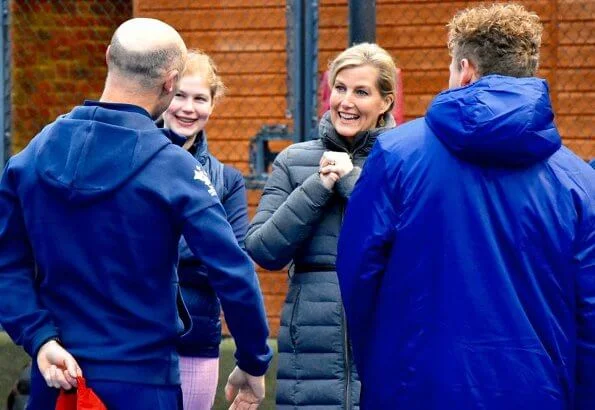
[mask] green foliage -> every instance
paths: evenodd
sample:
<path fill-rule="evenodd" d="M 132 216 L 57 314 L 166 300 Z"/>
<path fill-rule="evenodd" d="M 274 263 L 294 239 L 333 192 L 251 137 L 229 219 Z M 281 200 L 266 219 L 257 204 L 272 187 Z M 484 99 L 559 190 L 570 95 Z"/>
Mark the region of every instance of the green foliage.
<path fill-rule="evenodd" d="M 16 380 L 20 371 L 30 359 L 28 355 L 23 350 L 12 343 L 12 341 L 5 332 L 0 332 L 0 409 L 4 409 L 6 405 L 6 399 Z"/>

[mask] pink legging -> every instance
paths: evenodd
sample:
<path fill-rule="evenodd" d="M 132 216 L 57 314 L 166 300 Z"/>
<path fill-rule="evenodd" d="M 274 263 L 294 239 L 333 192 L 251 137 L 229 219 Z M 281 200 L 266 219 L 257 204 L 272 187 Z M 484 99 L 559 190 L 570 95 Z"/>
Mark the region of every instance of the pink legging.
<path fill-rule="evenodd" d="M 183 406 L 184 410 L 210 410 L 213 406 L 217 388 L 219 367 L 219 358 L 187 357 L 181 356 L 179 361 L 181 382 L 181 386 L 183 394 Z"/>

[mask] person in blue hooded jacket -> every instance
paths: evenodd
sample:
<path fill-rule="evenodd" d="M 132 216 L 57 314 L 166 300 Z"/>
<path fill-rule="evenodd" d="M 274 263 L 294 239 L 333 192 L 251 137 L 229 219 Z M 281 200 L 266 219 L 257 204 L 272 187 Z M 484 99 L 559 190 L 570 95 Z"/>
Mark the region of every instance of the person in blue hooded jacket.
<path fill-rule="evenodd" d="M 185 138 L 183 148 L 187 150 L 201 163 L 208 175 L 223 206 L 229 223 L 239 244 L 243 248 L 248 225 L 247 202 L 246 191 L 243 176 L 238 170 L 221 162 L 209 152 L 205 128 L 216 104 L 224 94 L 225 88 L 212 59 L 206 54 L 198 50 L 189 50 L 185 68 L 173 100 L 163 115 L 164 126 Z M 221 340 L 220 304 L 215 291 L 208 280 L 208 268 L 190 250 L 183 236 L 179 244 L 179 255 L 178 274 L 183 297 L 193 322 L 193 328 L 178 341 L 178 352 L 180 356 L 180 375 L 185 410 L 212 409 L 217 389 L 219 364 L 219 347 Z M 251 275 L 253 271 L 251 266 L 245 273 Z"/>
<path fill-rule="evenodd" d="M 179 241 L 182 233 L 191 251 L 208 267 L 209 280 L 219 297 L 236 344 L 237 367 L 231 372 L 226 389 L 227 398 L 233 399 L 232 408 L 255 406 L 264 398 L 264 375 L 272 355 L 266 341 L 268 332 L 262 296 L 252 262 L 238 244 L 215 189 L 203 167 L 191 154 L 171 142 L 182 138 L 155 125 L 154 120 L 170 105 L 188 53 L 180 36 L 172 27 L 156 19 L 130 19 L 117 29 L 105 54 L 109 72 L 100 101 L 88 101 L 44 128 L 25 149 L 7 162 L 0 185 L 0 321 L 10 337 L 33 357 L 29 409 L 54 409 L 59 388 L 70 389 L 77 384 L 75 377 L 82 376 L 110 410 L 133 409 L 178 409 L 182 407 L 177 345 L 180 335 L 189 329 L 189 316 L 181 300 L 176 271 Z"/>
<path fill-rule="evenodd" d="M 380 136 L 366 163 L 349 202 L 338 246 L 338 273 L 356 364 L 362 382 L 361 409 L 539 409 L 544 410 L 595 409 L 595 170 L 565 147 L 556 128 L 546 81 L 536 78 L 542 29 L 538 16 L 519 5 L 503 3 L 466 9 L 449 22 L 450 88 L 435 97 L 424 118 L 414 120 Z"/>

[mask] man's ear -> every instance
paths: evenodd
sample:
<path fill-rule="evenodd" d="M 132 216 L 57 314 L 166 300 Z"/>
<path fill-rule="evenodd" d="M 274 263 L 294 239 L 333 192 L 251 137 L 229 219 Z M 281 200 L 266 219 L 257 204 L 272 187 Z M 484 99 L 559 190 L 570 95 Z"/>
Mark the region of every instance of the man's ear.
<path fill-rule="evenodd" d="M 474 82 L 479 78 L 477 69 L 475 65 L 468 59 L 465 58 L 460 61 L 460 68 L 459 66 L 460 74 L 460 85 L 465 86 Z"/>
<path fill-rule="evenodd" d="M 106 66 L 109 62 L 110 47 L 112 46 L 108 45 L 105 55 L 106 62 Z"/>
<path fill-rule="evenodd" d="M 167 94 L 169 94 L 173 92 L 177 86 L 178 81 L 179 77 L 179 73 L 178 70 L 173 70 L 169 72 L 168 72 L 163 86 L 164 90 Z"/>

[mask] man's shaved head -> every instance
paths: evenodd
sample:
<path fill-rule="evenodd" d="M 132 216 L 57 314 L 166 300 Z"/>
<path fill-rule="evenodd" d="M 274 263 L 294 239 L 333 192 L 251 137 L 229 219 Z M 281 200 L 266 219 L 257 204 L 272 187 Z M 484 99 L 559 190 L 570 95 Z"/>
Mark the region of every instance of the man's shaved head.
<path fill-rule="evenodd" d="M 118 74 L 136 81 L 146 88 L 150 88 L 156 85 L 167 72 L 173 70 L 183 71 L 187 52 L 186 47 L 181 37 L 174 28 L 159 20 L 147 18 L 135 18 L 127 21 L 118 27 L 111 40 L 107 61 L 109 71 Z"/>

